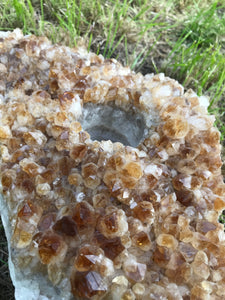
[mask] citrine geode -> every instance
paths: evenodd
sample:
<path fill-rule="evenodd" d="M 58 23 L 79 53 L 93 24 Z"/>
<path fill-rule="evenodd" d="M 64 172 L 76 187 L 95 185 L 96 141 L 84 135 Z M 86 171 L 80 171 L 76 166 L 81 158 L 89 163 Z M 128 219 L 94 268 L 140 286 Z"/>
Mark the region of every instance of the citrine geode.
<path fill-rule="evenodd" d="M 225 238 L 223 225 L 218 223 L 218 216 L 225 207 L 225 187 L 221 173 L 219 131 L 213 127 L 214 117 L 207 114 L 207 98 L 197 96 L 191 89 L 185 93 L 179 83 L 161 74 L 138 75 L 127 67 L 122 67 L 115 59 L 105 59 L 81 48 L 74 49 L 52 44 L 45 37 L 23 36 L 19 29 L 11 33 L 0 33 L 0 140 L 1 162 L 1 214 L 9 245 L 11 274 L 16 290 L 16 299 L 31 299 L 35 300 L 60 299 L 141 299 L 200 300 L 225 298 Z"/>

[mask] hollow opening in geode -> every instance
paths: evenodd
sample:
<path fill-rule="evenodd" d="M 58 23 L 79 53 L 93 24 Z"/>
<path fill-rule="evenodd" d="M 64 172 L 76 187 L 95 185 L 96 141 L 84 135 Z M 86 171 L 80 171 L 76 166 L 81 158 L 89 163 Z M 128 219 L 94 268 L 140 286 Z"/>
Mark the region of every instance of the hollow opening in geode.
<path fill-rule="evenodd" d="M 137 147 L 143 139 L 145 135 L 145 122 L 143 116 L 139 113 L 135 111 L 125 111 L 115 106 L 103 105 L 86 104 L 83 109 L 83 116 L 81 121 L 82 127 L 85 130 L 90 134 L 92 140 L 96 140 L 100 141 L 105 140 L 110 140 L 113 142 L 119 142 L 124 145 L 128 145 L 133 147 Z"/>

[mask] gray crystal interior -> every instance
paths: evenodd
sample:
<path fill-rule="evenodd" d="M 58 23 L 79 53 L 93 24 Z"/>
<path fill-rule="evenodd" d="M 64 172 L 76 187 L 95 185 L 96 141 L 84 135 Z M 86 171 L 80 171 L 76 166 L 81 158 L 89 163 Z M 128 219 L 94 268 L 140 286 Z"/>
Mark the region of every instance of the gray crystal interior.
<path fill-rule="evenodd" d="M 128 145 L 133 147 L 137 147 L 143 139 L 145 135 L 145 131 L 146 125 L 143 117 L 140 113 L 131 110 L 125 111 L 115 106 L 103 105 L 86 104 L 83 109 L 83 117 L 81 122 L 83 129 L 87 131 L 90 135 L 92 140 L 96 140 L 100 141 L 105 140 L 110 140 L 113 142 L 119 142 L 125 145 Z"/>

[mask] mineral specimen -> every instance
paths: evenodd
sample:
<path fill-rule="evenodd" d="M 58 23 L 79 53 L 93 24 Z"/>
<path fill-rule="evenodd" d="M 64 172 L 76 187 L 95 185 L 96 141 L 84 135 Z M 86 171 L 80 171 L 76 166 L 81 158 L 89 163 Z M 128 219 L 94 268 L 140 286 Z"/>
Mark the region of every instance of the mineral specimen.
<path fill-rule="evenodd" d="M 0 42 L 0 141 L 1 163 L 1 214 L 8 239 L 10 256 L 10 269 L 15 288 L 16 300 L 79 299 L 105 299 L 116 300 L 135 299 L 150 300 L 154 299 L 187 300 L 225 299 L 225 238 L 223 225 L 218 223 L 218 216 L 225 207 L 225 187 L 221 173 L 219 133 L 213 126 L 214 117 L 207 114 L 207 98 L 198 96 L 189 89 L 185 94 L 180 83 L 161 74 L 144 76 L 133 72 L 127 67 L 122 67 L 115 59 L 105 59 L 81 48 L 75 49 L 52 44 L 45 37 L 25 36 L 18 29 L 10 33 L 1 33 Z"/>

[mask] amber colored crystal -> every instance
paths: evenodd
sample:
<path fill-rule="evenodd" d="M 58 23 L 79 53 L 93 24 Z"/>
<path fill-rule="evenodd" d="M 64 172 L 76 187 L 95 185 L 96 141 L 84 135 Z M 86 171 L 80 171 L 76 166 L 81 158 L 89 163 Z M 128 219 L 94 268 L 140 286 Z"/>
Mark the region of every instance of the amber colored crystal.
<path fill-rule="evenodd" d="M 18 138 L 17 138 L 11 137 L 13 138 L 9 138 L 8 143 L 8 148 L 10 153 L 12 153 L 17 150 L 17 149 L 21 147 L 21 140 Z"/>
<path fill-rule="evenodd" d="M 11 176 L 9 176 L 11 175 L 6 173 L 2 175 L 1 180 L 3 188 L 8 188 L 6 189 L 10 188 L 13 182 L 13 180 Z"/>
<path fill-rule="evenodd" d="M 219 144 L 220 137 L 220 133 L 213 128 L 208 132 L 206 132 L 208 133 L 204 135 L 204 139 L 205 143 L 206 143 L 212 147 L 213 147 Z"/>
<path fill-rule="evenodd" d="M 49 264 L 60 252 L 62 250 L 63 242 L 60 237 L 61 236 L 51 233 L 46 233 L 41 239 L 38 246 L 38 250 L 39 252 L 40 258 L 43 264 Z"/>
<path fill-rule="evenodd" d="M 110 198 L 108 193 L 100 193 L 96 194 L 93 198 L 93 204 L 94 208 L 98 208 L 98 207 L 100 208 L 105 207 L 108 203 L 110 199 Z"/>
<path fill-rule="evenodd" d="M 88 163 L 82 167 L 82 175 L 84 179 L 84 184 L 89 188 L 93 189 L 97 187 L 100 183 L 100 180 L 97 173 L 98 171 L 98 166 L 93 163 Z"/>
<path fill-rule="evenodd" d="M 60 159 L 59 159 L 57 163 L 58 163 L 58 165 L 60 172 L 63 176 L 68 176 L 70 172 L 71 168 L 75 166 L 75 165 L 74 161 L 69 157 L 65 156 Z"/>
<path fill-rule="evenodd" d="M 178 245 L 178 243 L 176 239 L 171 235 L 169 234 L 161 234 L 158 236 L 156 241 L 159 246 L 161 246 L 173 249 L 174 251 Z"/>
<path fill-rule="evenodd" d="M 137 179 L 140 179 L 143 173 L 141 168 L 140 164 L 139 164 L 135 162 L 129 162 L 131 163 L 127 163 L 123 168 L 123 175 L 125 176 L 129 176 L 133 177 Z"/>
<path fill-rule="evenodd" d="M 27 159 L 22 159 L 24 160 L 20 161 L 20 164 L 24 172 L 26 172 L 30 177 L 34 177 L 40 173 L 41 171 L 41 169 L 40 169 L 38 164 Z"/>
<path fill-rule="evenodd" d="M 217 176 L 215 179 L 216 183 L 215 187 L 212 187 L 213 190 L 215 194 L 223 198 L 225 191 L 225 187 L 223 183 L 223 179 L 222 176 L 219 176 L 219 179 Z"/>
<path fill-rule="evenodd" d="M 177 165 L 177 170 L 182 173 L 184 173 L 190 175 L 196 172 L 196 164 L 193 160 L 187 159 L 183 159 L 179 161 Z"/>
<path fill-rule="evenodd" d="M 100 218 L 98 224 L 98 229 L 105 237 L 109 238 L 113 238 L 115 237 L 124 235 L 127 231 L 128 229 L 128 225 L 126 221 L 126 217 L 123 211 L 121 210 L 114 210 L 110 213 L 105 215 L 105 216 Z"/>
<path fill-rule="evenodd" d="M 183 266 L 184 262 L 185 264 L 185 259 L 181 253 L 178 252 L 180 251 L 174 251 L 171 256 L 171 258 L 167 266 L 168 268 L 168 269 L 172 270 L 176 270 Z"/>
<path fill-rule="evenodd" d="M 181 144 L 179 149 L 180 155 L 182 159 L 192 159 L 194 158 L 199 154 L 200 150 L 200 146 L 197 144 L 193 144 L 195 145 L 188 143 L 184 144 Z"/>
<path fill-rule="evenodd" d="M 49 73 L 49 78 L 57 78 L 57 70 L 52 68 L 50 68 Z"/>
<path fill-rule="evenodd" d="M 116 212 L 112 212 L 111 214 L 105 216 L 100 222 L 102 222 L 104 225 L 104 229 L 107 231 L 114 233 L 118 231 L 118 223 L 117 216 Z"/>
<path fill-rule="evenodd" d="M 30 146 L 36 146 L 40 147 L 44 145 L 46 143 L 47 139 L 43 133 L 39 131 L 34 131 L 32 132 L 28 132 L 24 133 L 23 137 L 26 144 Z"/>
<path fill-rule="evenodd" d="M 117 94 L 118 88 L 114 87 L 110 87 L 108 91 L 106 96 L 105 97 L 106 101 L 111 101 L 115 100 Z"/>
<path fill-rule="evenodd" d="M 88 271 L 92 269 L 93 269 L 94 265 L 99 262 L 100 264 L 100 257 L 102 256 L 103 252 L 101 249 L 93 245 L 85 245 L 79 250 L 78 254 L 75 259 L 74 266 L 76 269 L 77 270 L 81 272 Z"/>
<path fill-rule="evenodd" d="M 38 92 L 37 90 L 36 95 L 44 99 L 46 99 L 50 97 L 49 93 L 45 92 L 47 91 L 41 90 L 39 91 Z"/>
<path fill-rule="evenodd" d="M 78 93 L 81 97 L 84 97 L 85 90 L 87 85 L 87 79 L 86 81 L 85 76 L 81 77 L 80 77 L 78 81 L 76 83 L 74 87 L 74 91 Z"/>
<path fill-rule="evenodd" d="M 115 170 L 120 170 L 120 168 L 124 165 L 124 161 L 123 157 L 122 157 L 118 155 L 114 155 L 112 156 L 108 159 L 107 166 L 109 168 Z"/>
<path fill-rule="evenodd" d="M 56 233 L 60 234 L 64 234 L 68 236 L 75 236 L 77 233 L 77 228 L 76 224 L 72 218 L 73 217 L 68 216 L 64 216 L 54 224 L 53 229 Z"/>
<path fill-rule="evenodd" d="M 154 219 L 154 210 L 153 206 L 150 202 L 146 201 L 142 201 L 137 204 L 138 205 L 134 207 L 133 212 L 134 216 L 139 219 L 145 224 L 149 224 L 153 223 Z"/>
<path fill-rule="evenodd" d="M 176 213 L 172 213 L 172 214 L 167 216 L 165 219 L 165 221 L 163 225 L 162 231 L 165 233 L 172 234 L 170 235 L 177 236 L 177 232 L 179 231 L 177 223 L 178 219 L 178 215 Z"/>
<path fill-rule="evenodd" d="M 204 168 L 210 170 L 208 171 L 214 172 L 220 168 L 222 164 L 222 163 L 221 159 L 219 155 L 211 157 L 212 156 L 202 155 L 198 155 L 195 160 L 196 164 L 204 166 Z"/>
<path fill-rule="evenodd" d="M 74 97 L 74 94 L 72 92 L 66 91 L 68 92 L 64 92 L 64 93 L 59 95 L 59 100 L 62 105 L 64 102 L 71 102 Z"/>
<path fill-rule="evenodd" d="M 6 126 L 0 126 L 0 138 L 2 139 L 6 139 L 10 137 L 11 135 L 9 128 Z"/>
<path fill-rule="evenodd" d="M 54 80 L 51 80 L 49 84 L 52 91 L 55 91 L 59 89 L 58 81 L 56 79 L 52 79 Z"/>
<path fill-rule="evenodd" d="M 152 245 L 149 237 L 147 233 L 143 231 L 138 232 L 140 233 L 135 234 L 132 238 L 133 241 L 135 245 L 139 247 L 141 249 L 145 251 L 151 250 L 150 249 Z"/>
<path fill-rule="evenodd" d="M 41 176 L 47 181 L 45 182 L 51 183 L 55 177 L 55 173 L 54 170 L 50 169 L 46 169 L 45 171 L 41 173 Z"/>
<path fill-rule="evenodd" d="M 175 189 L 179 191 L 185 189 L 193 190 L 198 189 L 201 187 L 202 183 L 202 179 L 196 176 L 193 176 L 180 174 L 173 178 L 173 185 Z"/>
<path fill-rule="evenodd" d="M 80 174 L 78 173 L 73 173 L 69 175 L 68 178 L 68 182 L 72 185 L 79 186 L 81 184 L 82 180 L 82 178 Z"/>
<path fill-rule="evenodd" d="M 189 130 L 189 126 L 187 121 L 186 120 L 179 117 L 177 117 L 173 119 L 168 119 L 163 127 L 163 130 L 166 135 L 171 138 L 181 138 L 185 137 Z"/>
<path fill-rule="evenodd" d="M 220 210 L 225 209 L 225 200 L 221 198 L 217 197 L 214 201 L 214 207 L 216 211 L 222 211 Z"/>
<path fill-rule="evenodd" d="M 191 295 L 190 300 L 196 300 L 194 299 L 202 300 L 207 299 L 208 295 L 207 291 L 206 291 L 200 286 L 196 284 L 192 289 L 191 291 Z"/>
<path fill-rule="evenodd" d="M 196 176 L 192 176 L 191 181 L 191 189 L 194 190 L 198 189 L 202 186 L 202 182 L 203 182 L 201 178 Z"/>
<path fill-rule="evenodd" d="M 192 191 L 184 190 L 177 190 L 179 191 L 175 191 L 177 199 L 182 205 L 187 206 L 187 207 L 192 205 L 193 204 L 195 199 L 194 195 Z"/>
<path fill-rule="evenodd" d="M 18 149 L 20 150 L 16 150 L 12 155 L 12 162 L 18 162 L 22 160 L 25 156 L 25 154 L 22 150 Z"/>
<path fill-rule="evenodd" d="M 104 295 L 106 292 L 108 287 L 106 282 L 101 276 L 98 272 L 92 271 L 88 272 L 75 272 L 75 274 L 71 277 L 71 281 L 72 293 L 75 297 L 77 297 L 81 299 L 93 299 L 91 298 L 98 295 L 100 296 Z"/>
<path fill-rule="evenodd" d="M 210 275 L 210 272 L 208 264 L 208 258 L 205 252 L 203 251 L 198 251 L 195 256 L 194 260 L 192 263 L 193 272 L 196 277 L 197 281 L 199 279 L 207 280 Z"/>
<path fill-rule="evenodd" d="M 57 126 L 64 126 L 66 123 L 68 119 L 67 116 L 68 115 L 64 112 L 57 112 L 54 116 L 54 124 Z"/>
<path fill-rule="evenodd" d="M 29 193 L 30 193 L 34 190 L 35 186 L 33 182 L 31 180 L 27 179 L 26 179 L 22 182 L 21 187 L 27 191 Z"/>
<path fill-rule="evenodd" d="M 169 248 L 158 246 L 157 246 L 153 254 L 153 259 L 156 264 L 164 268 L 165 268 L 167 263 L 169 262 L 171 254 L 170 253 L 168 249 Z"/>
<path fill-rule="evenodd" d="M 84 201 L 81 202 L 76 204 L 72 217 L 76 224 L 78 228 L 79 229 L 81 229 L 90 226 L 94 226 L 96 222 L 96 219 L 93 207 L 88 203 Z"/>
<path fill-rule="evenodd" d="M 130 189 L 134 189 L 135 185 L 136 185 L 137 181 L 136 179 L 128 176 L 120 176 L 121 182 L 123 187 L 126 188 Z"/>
<path fill-rule="evenodd" d="M 30 245 L 32 238 L 32 234 L 26 231 L 22 230 L 20 230 L 19 233 L 17 244 L 17 248 L 24 248 Z M 15 233 L 17 233 L 16 230 Z"/>
<path fill-rule="evenodd" d="M 186 182 L 187 181 L 186 176 L 182 174 L 180 174 L 176 176 L 173 179 L 172 184 L 173 182 L 173 187 L 177 190 L 179 191 L 185 189 L 184 183 L 186 178 Z M 190 181 L 189 179 L 188 182 Z M 189 185 L 190 187 L 190 184 Z"/>
<path fill-rule="evenodd" d="M 74 146 L 73 147 L 70 152 L 70 157 L 76 160 L 79 159 L 77 160 L 81 160 L 85 155 L 87 151 L 87 149 L 86 145 L 82 144 L 78 144 Z"/>
<path fill-rule="evenodd" d="M 157 178 L 151 174 L 150 174 L 146 176 L 148 184 L 148 188 L 151 189 L 153 189 L 156 185 L 158 182 Z"/>
<path fill-rule="evenodd" d="M 58 151 L 68 150 L 69 148 L 69 132 L 67 131 L 63 131 L 58 137 L 56 141 L 56 147 Z"/>
<path fill-rule="evenodd" d="M 130 290 L 126 290 L 128 291 L 124 292 L 121 298 L 121 300 L 135 300 L 135 296 L 133 292 Z"/>
<path fill-rule="evenodd" d="M 189 264 L 185 263 L 184 263 L 182 259 L 180 259 L 179 263 L 174 266 L 171 264 L 174 262 L 174 258 L 172 261 L 172 258 L 168 265 L 168 267 L 166 271 L 166 276 L 178 285 L 181 285 L 184 280 L 187 282 L 188 278 L 189 280 L 191 276 L 191 268 Z M 174 298 L 170 298 L 171 300 Z M 173 266 L 172 267 L 172 268 L 169 267 Z"/>
<path fill-rule="evenodd" d="M 95 240 L 96 240 L 100 247 L 104 250 L 105 256 L 111 259 L 112 260 L 113 260 L 126 248 L 122 245 L 121 240 L 119 237 L 108 239 L 101 234 L 100 232 L 96 231 L 94 235 Z"/>
<path fill-rule="evenodd" d="M 78 122 L 72 122 L 70 126 L 70 130 L 72 130 L 74 132 L 79 133 L 82 129 L 82 127 L 80 123 Z"/>
<path fill-rule="evenodd" d="M 37 212 L 37 208 L 31 201 L 27 201 L 23 207 L 19 210 L 18 215 L 19 218 L 29 219 L 32 216 Z"/>

